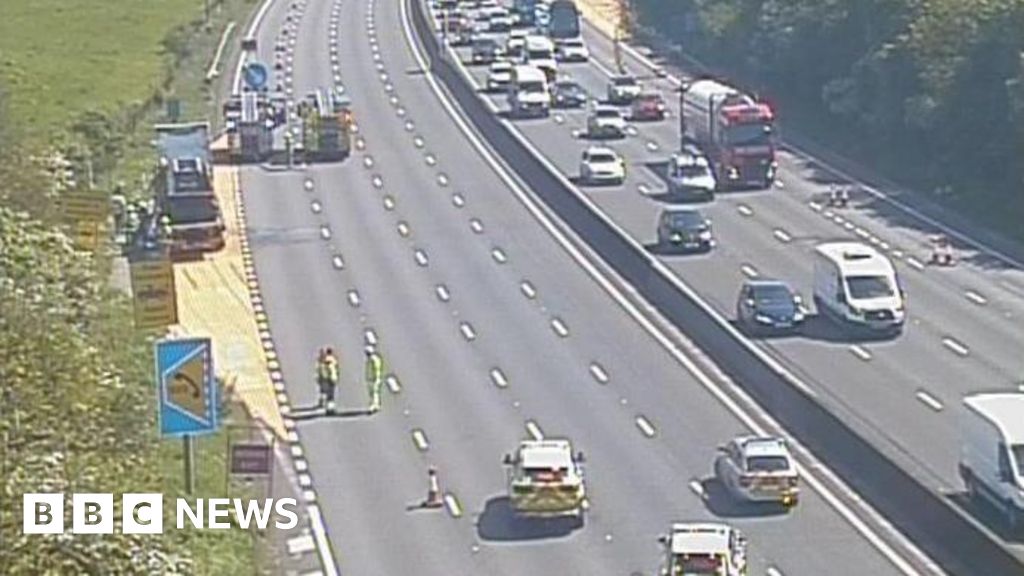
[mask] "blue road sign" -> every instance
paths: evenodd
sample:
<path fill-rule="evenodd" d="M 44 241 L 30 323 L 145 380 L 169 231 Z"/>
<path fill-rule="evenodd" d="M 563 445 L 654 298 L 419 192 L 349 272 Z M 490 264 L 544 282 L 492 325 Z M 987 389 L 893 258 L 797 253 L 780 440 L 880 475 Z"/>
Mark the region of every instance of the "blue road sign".
<path fill-rule="evenodd" d="M 160 428 L 161 436 L 176 436 L 202 434 L 215 432 L 218 428 L 219 401 L 213 368 L 212 341 L 208 338 L 189 338 L 157 341 L 155 350 Z"/>
<path fill-rule="evenodd" d="M 254 91 L 260 91 L 265 89 L 269 80 L 269 69 L 261 63 L 257 62 L 249 62 L 243 68 L 243 79 L 247 87 Z"/>

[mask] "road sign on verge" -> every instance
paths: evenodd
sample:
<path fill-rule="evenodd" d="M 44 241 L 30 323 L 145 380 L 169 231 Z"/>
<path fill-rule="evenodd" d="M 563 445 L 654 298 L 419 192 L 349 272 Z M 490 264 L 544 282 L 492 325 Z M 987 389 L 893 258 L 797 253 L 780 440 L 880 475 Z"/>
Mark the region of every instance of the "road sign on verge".
<path fill-rule="evenodd" d="M 230 474 L 247 476 L 270 475 L 272 467 L 272 448 L 269 444 L 253 443 L 240 443 L 231 445 L 230 458 Z"/>
<path fill-rule="evenodd" d="M 65 193 L 59 201 L 65 220 L 69 222 L 89 222 L 99 224 L 104 223 L 108 216 L 110 208 L 110 199 L 106 194 L 94 191 L 85 190 Z"/>
<path fill-rule="evenodd" d="M 189 338 L 158 341 L 155 346 L 160 428 L 161 435 L 166 436 L 194 435 L 215 432 L 218 428 L 219 401 L 213 370 L 212 343 L 209 338 Z"/>
<path fill-rule="evenodd" d="M 152 257 L 134 259 L 130 263 L 130 272 L 133 297 L 135 325 L 137 330 L 148 331 L 164 331 L 168 326 L 178 323 L 177 314 L 175 280 L 172 263 L 168 254 L 162 253 Z"/>
<path fill-rule="evenodd" d="M 270 73 L 268 68 L 260 62 L 249 62 L 243 67 L 242 72 L 243 79 L 247 87 L 254 91 L 263 91 L 266 87 L 269 80 Z"/>

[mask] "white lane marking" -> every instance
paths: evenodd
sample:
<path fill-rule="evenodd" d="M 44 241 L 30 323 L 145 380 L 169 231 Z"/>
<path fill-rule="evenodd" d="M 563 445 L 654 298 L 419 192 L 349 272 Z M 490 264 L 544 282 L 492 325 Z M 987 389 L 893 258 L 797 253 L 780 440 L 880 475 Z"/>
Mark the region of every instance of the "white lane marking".
<path fill-rule="evenodd" d="M 380 72 L 379 77 L 382 82 L 386 82 L 389 78 L 388 74 L 385 72 Z"/>
<path fill-rule="evenodd" d="M 364 138 L 360 137 L 358 138 L 357 138 L 355 142 L 357 150 L 364 150 L 366 145 L 365 140 Z"/>
<path fill-rule="evenodd" d="M 312 505 L 307 506 L 307 515 L 309 519 L 313 535 L 317 543 L 318 553 L 320 557 L 320 563 L 324 572 L 324 576 L 338 576 L 338 571 L 330 550 L 330 546 L 326 534 L 326 530 L 321 513 L 318 506 Z"/>
<path fill-rule="evenodd" d="M 344 269 L 344 262 L 343 258 L 339 255 L 334 255 L 332 258 L 332 264 L 335 269 Z"/>
<path fill-rule="evenodd" d="M 554 122 L 557 124 L 563 124 L 565 120 L 564 116 L 560 114 L 555 114 L 553 117 Z"/>
<path fill-rule="evenodd" d="M 849 346 L 850 353 L 852 353 L 860 359 L 864 361 L 870 361 L 872 358 L 872 354 L 867 349 L 860 345 L 856 344 Z"/>
<path fill-rule="evenodd" d="M 754 213 L 753 209 L 748 206 L 744 204 L 737 205 L 737 210 L 741 215 L 749 217 L 753 215 Z"/>
<path fill-rule="evenodd" d="M 457 192 L 452 194 L 452 202 L 455 207 L 462 208 L 465 204 L 465 200 L 464 196 L 460 193 Z"/>
<path fill-rule="evenodd" d="M 314 182 L 311 178 L 306 178 L 304 181 L 304 189 L 307 191 L 312 191 L 314 188 Z"/>
<path fill-rule="evenodd" d="M 637 188 L 640 194 L 645 195 L 645 196 L 650 195 L 651 191 L 650 187 L 645 183 L 642 183 L 638 184 Z"/>
<path fill-rule="evenodd" d="M 836 214 L 832 216 L 833 223 L 834 222 L 839 225 L 843 225 L 846 223 L 845 219 L 841 216 L 837 214 Z"/>
<path fill-rule="evenodd" d="M 917 399 L 934 411 L 938 412 L 943 410 L 944 406 L 941 401 L 940 401 L 926 391 L 924 390 L 918 390 L 915 395 Z"/>
<path fill-rule="evenodd" d="M 448 302 L 451 297 L 449 290 L 446 285 L 442 284 L 438 284 L 435 289 L 436 294 L 438 298 L 443 302 Z"/>
<path fill-rule="evenodd" d="M 971 290 L 967 290 L 965 293 L 966 298 L 972 302 L 978 305 L 983 306 L 987 304 L 987 299 L 979 293 L 975 291 Z"/>
<path fill-rule="evenodd" d="M 378 338 L 376 333 L 374 329 L 369 328 L 364 331 L 364 340 L 367 345 L 373 346 L 377 346 L 378 342 Z"/>
<path fill-rule="evenodd" d="M 476 339 L 476 334 L 471 324 L 465 321 L 460 323 L 460 330 L 462 334 L 467 341 L 472 341 Z"/>
<path fill-rule="evenodd" d="M 525 428 L 533 440 L 538 441 L 543 440 L 544 438 L 543 432 L 539 425 L 533 420 L 527 420 L 525 424 Z"/>
<path fill-rule="evenodd" d="M 449 184 L 449 177 L 444 173 L 439 173 L 437 176 L 437 181 L 440 186 L 444 187 Z"/>
<path fill-rule="evenodd" d="M 397 107 L 395 112 L 397 117 L 402 118 L 406 116 L 407 112 L 405 108 L 400 106 L 398 107 Z"/>
<path fill-rule="evenodd" d="M 878 245 L 881 250 L 886 251 L 890 250 L 891 247 L 890 244 L 884 241 L 880 241 Z"/>
<path fill-rule="evenodd" d="M 771 566 L 767 568 L 766 572 L 766 576 L 784 576 L 782 572 L 774 566 Z"/>
<path fill-rule="evenodd" d="M 320 235 L 322 239 L 326 240 L 331 238 L 331 232 L 330 228 L 326 225 L 322 225 L 320 228 Z"/>
<path fill-rule="evenodd" d="M 415 124 L 412 120 L 407 120 L 404 125 L 405 130 L 409 132 L 412 132 L 415 128 Z"/>
<path fill-rule="evenodd" d="M 537 292 L 534 286 L 527 280 L 523 280 L 520 285 L 521 290 L 524 295 L 529 299 L 535 299 L 537 295 Z"/>
<path fill-rule="evenodd" d="M 462 117 L 433 75 L 427 72 L 425 78 L 442 107 L 474 148 L 544 228 L 581 267 L 682 366 L 731 413 L 753 432 L 760 435 L 769 435 L 768 429 L 752 416 L 673 342 L 661 328 L 643 314 L 608 277 L 575 246 L 540 206 L 537 199 L 521 186 Z M 907 576 L 916 576 L 918 571 L 857 513 L 826 486 L 820 478 L 807 466 L 800 464 L 799 470 L 809 487 L 898 569 Z M 703 301 L 694 291 L 660 261 L 652 258 L 651 265 L 716 320 L 742 344 L 793 385 L 813 396 L 814 392 L 808 385 L 732 327 L 729 321 Z M 820 463 L 810 459 L 815 470 L 820 470 L 844 494 L 855 498 L 857 507 L 875 519 L 884 521 L 878 511 L 858 497 L 854 491 Z M 429 71 L 429 66 L 412 32 L 406 2 L 401 1 L 399 8 L 406 43 L 421 69 Z M 562 183 L 575 192 L 587 206 L 614 230 L 643 253 L 643 247 L 611 220 L 605 212 L 562 177 Z M 510 124 L 506 124 L 513 135 L 558 177 L 560 173 L 545 157 Z M 901 536 L 900 543 L 920 558 L 930 561 L 916 546 Z M 627 44 L 623 48 L 633 54 L 638 54 Z M 760 416 L 766 416 L 762 408 L 757 407 Z M 678 86 L 681 82 L 675 78 L 669 78 Z"/>
<path fill-rule="evenodd" d="M 778 188 L 783 189 L 785 188 L 785 182 L 782 180 L 777 178 L 773 183 L 774 186 Z"/>
<path fill-rule="evenodd" d="M 652 140 L 648 140 L 646 144 L 647 151 L 654 152 L 660 149 L 658 143 Z"/>
<path fill-rule="evenodd" d="M 635 419 L 636 425 L 646 437 L 652 438 L 656 435 L 656 430 L 649 420 L 642 415 L 638 415 Z"/>
<path fill-rule="evenodd" d="M 473 231 L 478 234 L 482 233 L 484 229 L 483 224 L 479 219 L 475 218 L 470 220 L 470 226 Z"/>
<path fill-rule="evenodd" d="M 921 261 L 909 255 L 906 259 L 907 263 L 914 268 L 920 270 L 925 270 L 925 265 Z"/>
<path fill-rule="evenodd" d="M 589 370 L 594 379 L 598 382 L 602 384 L 606 384 L 609 380 L 609 376 L 605 369 L 604 369 L 602 365 L 595 361 L 590 364 Z"/>
<path fill-rule="evenodd" d="M 348 291 L 347 296 L 349 304 L 353 307 L 360 307 L 361 300 L 358 291 L 354 289 Z"/>
<path fill-rule="evenodd" d="M 965 357 L 969 355 L 969 350 L 967 346 L 950 337 L 945 337 L 942 341 L 943 345 L 961 357 Z"/>
<path fill-rule="evenodd" d="M 363 159 L 363 164 L 365 168 L 370 168 L 374 166 L 374 160 L 372 156 L 368 155 L 366 155 Z"/>
<path fill-rule="evenodd" d="M 862 239 L 866 239 L 870 237 L 870 233 L 865 229 L 861 227 L 855 227 L 855 234 Z"/>
<path fill-rule="evenodd" d="M 773 232 L 774 237 L 781 242 L 786 243 L 791 242 L 792 238 L 786 231 L 780 228 L 776 228 Z"/>
<path fill-rule="evenodd" d="M 446 508 L 451 516 L 455 518 L 458 518 L 462 516 L 462 509 L 460 504 L 454 494 L 450 493 L 446 493 L 444 497 Z"/>
<path fill-rule="evenodd" d="M 372 179 L 372 183 L 374 187 L 380 189 L 383 185 L 383 178 L 379 175 L 374 175 Z"/>
<path fill-rule="evenodd" d="M 401 385 L 399 379 L 393 374 L 387 376 L 385 382 L 389 390 L 393 394 L 399 394 L 401 391 Z"/>
<path fill-rule="evenodd" d="M 759 272 L 752 265 L 748 264 L 744 264 L 740 267 L 743 274 L 750 278 L 756 278 L 759 276 Z"/>
<path fill-rule="evenodd" d="M 389 211 L 393 210 L 395 206 L 395 201 L 393 197 L 389 195 L 383 197 L 383 202 L 384 208 Z"/>
<path fill-rule="evenodd" d="M 843 224 L 844 229 L 848 230 L 852 230 L 856 227 L 854 223 L 849 221 L 848 221 Z"/>
<path fill-rule="evenodd" d="M 401 236 L 406 237 L 410 234 L 410 229 L 408 224 L 404 221 L 400 221 L 397 225 L 397 231 Z"/>
<path fill-rule="evenodd" d="M 417 428 L 412 431 L 412 438 L 415 445 L 418 450 L 422 452 L 429 450 L 429 441 L 427 437 L 425 432 L 421 429 Z"/>
<path fill-rule="evenodd" d="M 689 487 L 699 498 L 704 499 L 706 494 L 703 484 L 697 479 L 691 479 L 688 484 Z"/>
<path fill-rule="evenodd" d="M 905 256 L 903 251 L 898 249 L 895 249 L 891 251 L 891 254 L 894 258 L 901 259 Z"/>
<path fill-rule="evenodd" d="M 416 249 L 414 253 L 414 257 L 417 263 L 421 266 L 427 266 L 429 261 L 426 252 L 420 249 Z"/>
<path fill-rule="evenodd" d="M 808 204 L 812 210 L 816 212 L 820 212 L 822 210 L 823 206 L 819 203 L 812 201 Z"/>
<path fill-rule="evenodd" d="M 563 338 L 568 337 L 569 331 L 567 327 L 561 319 L 556 317 L 551 320 L 551 326 L 552 328 L 558 336 Z"/>
<path fill-rule="evenodd" d="M 508 385 L 508 381 L 505 375 L 500 369 L 496 367 L 490 371 L 490 377 L 495 386 L 499 388 L 506 388 Z"/>
<path fill-rule="evenodd" d="M 499 247 L 495 247 L 491 252 L 493 259 L 497 262 L 502 264 L 507 262 L 507 257 L 503 250 Z"/>
<path fill-rule="evenodd" d="M 414 136 L 414 143 L 415 147 L 420 148 L 424 147 L 425 143 L 424 139 L 420 136 L 416 136 L 415 138 Z"/>

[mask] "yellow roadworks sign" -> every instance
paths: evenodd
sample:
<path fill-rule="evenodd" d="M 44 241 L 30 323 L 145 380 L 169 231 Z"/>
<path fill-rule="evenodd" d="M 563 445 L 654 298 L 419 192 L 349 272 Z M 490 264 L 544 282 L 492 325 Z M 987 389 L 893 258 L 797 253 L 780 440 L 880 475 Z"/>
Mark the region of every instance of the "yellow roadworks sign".
<path fill-rule="evenodd" d="M 136 329 L 144 331 L 161 331 L 178 322 L 175 283 L 172 263 L 168 256 L 163 256 L 157 259 L 142 260 L 129 263 L 134 303 L 134 314 Z"/>
<path fill-rule="evenodd" d="M 110 208 L 110 200 L 105 193 L 85 190 L 68 192 L 60 198 L 60 204 L 65 220 L 72 222 L 83 222 L 102 223 L 106 221 Z"/>

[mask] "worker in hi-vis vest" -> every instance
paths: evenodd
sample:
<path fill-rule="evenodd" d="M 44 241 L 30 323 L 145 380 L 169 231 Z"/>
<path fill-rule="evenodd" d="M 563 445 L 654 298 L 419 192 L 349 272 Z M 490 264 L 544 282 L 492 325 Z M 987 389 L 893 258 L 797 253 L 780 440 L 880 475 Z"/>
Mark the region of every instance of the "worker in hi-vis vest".
<path fill-rule="evenodd" d="M 331 414 L 335 413 L 335 394 L 339 378 L 339 363 L 330 347 L 321 348 L 318 357 L 316 370 L 319 389 L 319 398 L 318 407 L 325 409 L 326 413 Z"/>
<path fill-rule="evenodd" d="M 365 364 L 365 374 L 370 402 L 368 409 L 369 413 L 374 413 L 380 410 L 381 406 L 381 389 L 383 381 L 383 361 L 380 355 L 373 346 L 367 346 L 365 350 L 366 359 Z"/>

